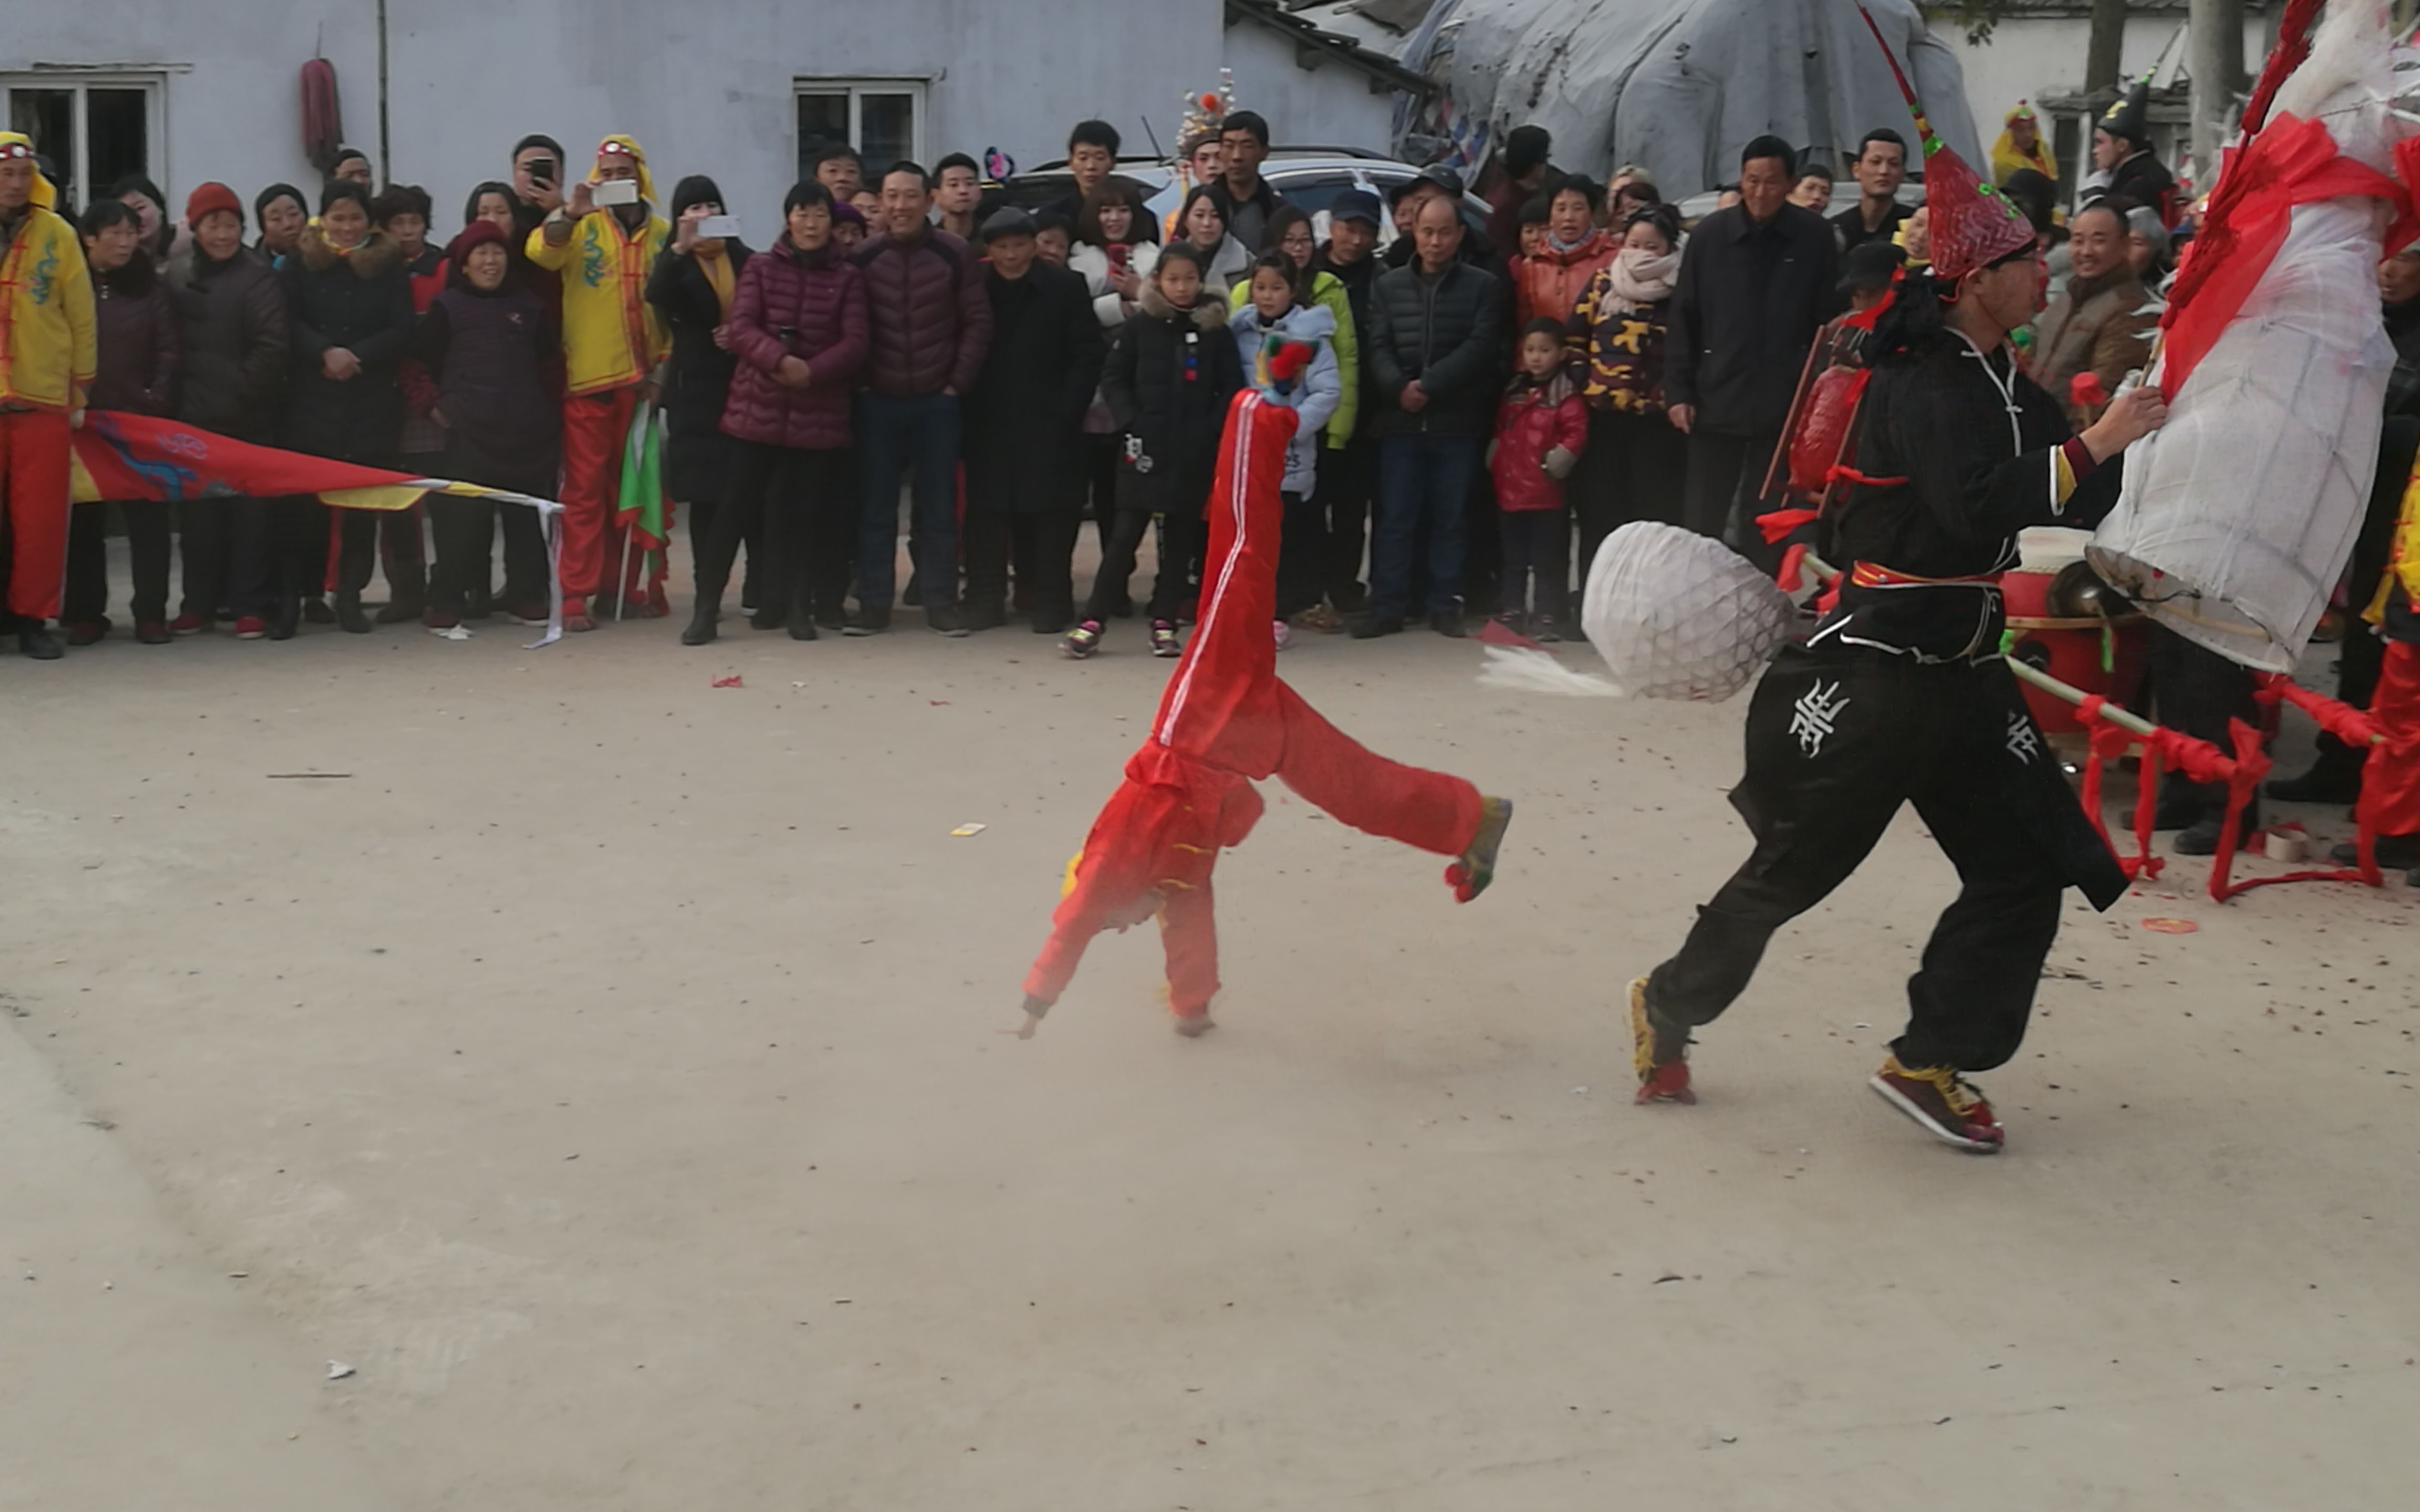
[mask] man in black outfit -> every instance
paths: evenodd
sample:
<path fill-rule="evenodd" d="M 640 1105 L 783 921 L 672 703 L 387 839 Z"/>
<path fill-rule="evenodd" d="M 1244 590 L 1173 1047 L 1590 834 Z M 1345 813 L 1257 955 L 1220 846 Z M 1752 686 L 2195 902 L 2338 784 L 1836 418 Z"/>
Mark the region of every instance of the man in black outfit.
<path fill-rule="evenodd" d="M 1832 226 L 1815 213 L 1786 202 L 1796 180 L 1795 151 L 1776 135 L 1751 140 L 1742 154 L 1741 204 L 1708 215 L 1689 240 L 1677 279 L 1669 321 L 1666 383 L 1669 419 L 1690 438 L 1684 522 L 1692 531 L 1723 538 L 1738 494 L 1756 496 L 1781 436 L 1811 340 L 1838 306 L 1838 253 Z"/>
<path fill-rule="evenodd" d="M 967 625 L 970 632 L 1004 625 L 1009 569 L 1013 560 L 1022 603 L 1036 634 L 1063 634 L 1075 615 L 1070 563 L 1081 522 L 1077 464 L 1083 419 L 1098 383 L 1105 349 L 1082 276 L 1039 259 L 1033 220 L 1014 207 L 996 210 L 981 228 L 985 255 L 985 288 L 992 315 L 992 337 L 981 372 L 965 401 Z"/>
<path fill-rule="evenodd" d="M 1363 404 L 1354 436 L 1342 449 L 1324 449 L 1320 455 L 1315 500 L 1328 517 L 1328 550 L 1324 585 L 1330 602 L 1341 614 L 1359 613 L 1366 606 L 1367 596 L 1360 579 L 1366 529 L 1377 479 L 1377 442 L 1367 423 L 1375 406 Z M 1382 223 L 1377 195 L 1356 188 L 1340 193 L 1330 204 L 1330 239 L 1314 256 L 1313 269 L 1334 275 L 1344 286 L 1356 333 L 1371 330 L 1370 300 L 1379 264 L 1374 253 Z M 1361 391 L 1369 392 L 1365 346 L 1357 359 L 1364 362 Z"/>
<path fill-rule="evenodd" d="M 1264 119 L 1254 111 L 1236 111 L 1223 118 L 1219 132 L 1224 162 L 1223 175 L 1210 185 L 1211 197 L 1225 216 L 1230 233 L 1250 253 L 1259 254 L 1266 220 L 1285 200 L 1262 176 L 1259 169 L 1269 150 L 1269 129 Z"/>
<path fill-rule="evenodd" d="M 1906 176 L 1906 144 L 1901 134 L 1886 127 L 1869 131 L 1862 141 L 1853 171 L 1861 192 L 1860 203 L 1833 218 L 1843 254 L 1869 241 L 1892 242 L 1910 211 L 1898 201 L 1897 192 Z"/>

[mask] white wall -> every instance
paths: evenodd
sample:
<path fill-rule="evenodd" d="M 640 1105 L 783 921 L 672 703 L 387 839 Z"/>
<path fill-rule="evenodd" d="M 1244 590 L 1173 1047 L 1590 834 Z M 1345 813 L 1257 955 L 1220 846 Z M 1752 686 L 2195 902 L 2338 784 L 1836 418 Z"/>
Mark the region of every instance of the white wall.
<path fill-rule="evenodd" d="M 470 186 L 504 175 L 512 141 L 536 130 L 562 139 L 577 164 L 606 131 L 628 131 L 645 146 L 662 193 L 685 172 L 711 172 L 758 240 L 797 173 L 792 80 L 807 75 L 927 78 L 926 156 L 998 146 L 1027 166 L 1063 155 L 1067 127 L 1097 114 L 1142 145 L 1144 115 L 1167 140 L 1186 91 L 1215 85 L 1223 22 L 1219 0 L 1050 0 L 1047 16 L 1003 0 L 881 0 L 864 5 L 768 0 L 399 0 L 390 7 L 392 175 L 432 192 L 441 231 L 453 228 Z M 156 176 L 178 204 L 194 184 L 212 177 L 232 184 L 246 200 L 266 182 L 316 178 L 301 152 L 297 70 L 320 47 L 338 73 L 348 141 L 377 156 L 375 8 L 362 0 L 11 0 L 0 39 L 0 72 L 43 63 L 191 65 L 166 78 L 167 162 Z"/>
<path fill-rule="evenodd" d="M 1987 147 L 2000 132 L 2006 114 L 2021 100 L 2036 100 L 2049 90 L 2079 91 L 2083 85 L 2091 27 L 2085 18 L 2051 18 L 2002 22 L 1983 46 L 1970 45 L 1953 21 L 1939 21 L 1932 29 L 1960 56 L 1976 125 Z M 2150 68 L 2175 34 L 2180 15 L 2147 14 L 2129 17 L 2121 50 L 2120 73 L 2130 80 Z M 2247 74 L 2257 75 L 2266 54 L 2268 17 L 2246 14 L 2244 56 Z M 2164 85 L 2182 62 L 2186 42 L 2180 40 L 2170 54 L 2168 67 L 2158 82 Z"/>
<path fill-rule="evenodd" d="M 1385 152 L 1391 139 L 1394 94 L 1369 92 L 1369 74 L 1333 57 L 1312 70 L 1297 66 L 1294 42 L 1264 25 L 1244 20 L 1226 28 L 1223 64 L 1233 71 L 1237 105 L 1258 112 L 1269 121 L 1275 145 L 1344 147 Z M 1162 141 L 1172 149 L 1174 143 L 1163 135 Z M 1202 87 L 1216 84 L 1215 73 Z"/>

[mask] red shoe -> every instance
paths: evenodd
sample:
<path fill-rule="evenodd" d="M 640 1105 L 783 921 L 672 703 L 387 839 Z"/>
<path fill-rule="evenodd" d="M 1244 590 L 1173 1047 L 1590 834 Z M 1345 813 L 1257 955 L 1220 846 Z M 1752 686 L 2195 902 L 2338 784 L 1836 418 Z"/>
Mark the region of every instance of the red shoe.
<path fill-rule="evenodd" d="M 1975 1153 L 1996 1153 L 2004 1147 L 2005 1134 L 1984 1097 L 1950 1067 L 1911 1069 L 1903 1066 L 1891 1055 L 1869 1083 L 1877 1093 L 1935 1136 L 1955 1147 Z"/>
<path fill-rule="evenodd" d="M 563 628 L 567 632 L 582 632 L 593 631 L 597 628 L 597 621 L 590 616 L 585 600 L 579 598 L 565 598 L 563 608 Z"/>
<path fill-rule="evenodd" d="M 135 625 L 134 635 L 139 643 L 153 645 L 168 643 L 173 639 L 165 622 L 155 620 L 138 620 Z"/>
<path fill-rule="evenodd" d="M 459 614 L 448 609 L 431 607 L 425 609 L 420 616 L 421 623 L 427 628 L 433 630 L 444 630 L 456 627 L 461 623 Z"/>
<path fill-rule="evenodd" d="M 65 642 L 71 647 L 90 646 L 102 640 L 112 626 L 112 623 L 105 617 L 92 619 L 82 619 L 69 622 L 63 626 Z"/>
<path fill-rule="evenodd" d="M 1695 1103 L 1697 1100 L 1691 1088 L 1685 1038 L 1680 1050 L 1667 1057 L 1659 1056 L 1659 1036 L 1650 1017 L 1645 995 L 1648 978 L 1635 979 L 1629 993 L 1631 1026 L 1634 1037 L 1634 1068 L 1641 1083 L 1634 1102 L 1641 1105 L 1654 1103 Z"/>
<path fill-rule="evenodd" d="M 549 608 L 544 600 L 508 602 L 503 606 L 505 614 L 523 625 L 543 626 L 549 623 Z"/>
<path fill-rule="evenodd" d="M 188 636 L 199 633 L 211 628 L 211 621 L 189 612 L 180 614 L 167 624 L 170 634 L 177 636 Z"/>
<path fill-rule="evenodd" d="M 235 620 L 233 628 L 236 639 L 242 640 L 256 640 L 266 637 L 270 628 L 265 618 L 256 615 L 242 615 Z"/>

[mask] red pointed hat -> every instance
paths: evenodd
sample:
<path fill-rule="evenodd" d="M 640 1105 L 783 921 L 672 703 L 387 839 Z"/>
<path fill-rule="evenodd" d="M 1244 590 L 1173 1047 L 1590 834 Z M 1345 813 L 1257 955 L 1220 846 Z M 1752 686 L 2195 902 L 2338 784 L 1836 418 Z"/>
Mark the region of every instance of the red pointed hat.
<path fill-rule="evenodd" d="M 1947 289 L 1967 274 L 2035 244 L 2036 231 L 2025 214 L 1996 187 L 1985 181 L 1942 140 L 1928 120 L 1914 91 L 1870 14 L 1861 4 L 1859 9 L 1880 46 L 1910 110 L 1922 143 L 1931 268 L 1934 279 Z"/>

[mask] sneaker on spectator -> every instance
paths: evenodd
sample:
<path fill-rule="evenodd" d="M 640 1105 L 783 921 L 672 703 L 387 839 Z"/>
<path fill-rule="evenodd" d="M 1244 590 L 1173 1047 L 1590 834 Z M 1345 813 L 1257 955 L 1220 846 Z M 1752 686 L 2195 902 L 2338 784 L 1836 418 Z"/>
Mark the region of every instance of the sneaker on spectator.
<path fill-rule="evenodd" d="M 235 638 L 240 640 L 256 640 L 268 636 L 270 628 L 268 621 L 263 617 L 256 615 L 246 615 L 236 618 L 233 627 Z"/>
<path fill-rule="evenodd" d="M 1530 638 L 1542 644 L 1560 643 L 1564 639 L 1553 615 L 1540 614 L 1532 619 L 1528 631 Z"/>
<path fill-rule="evenodd" d="M 158 620 L 138 620 L 135 624 L 134 632 L 135 638 L 140 643 L 155 645 L 167 643 L 173 639 L 165 622 Z"/>
<path fill-rule="evenodd" d="M 66 643 L 72 647 L 89 646 L 102 640 L 114 625 L 106 616 L 68 622 L 63 625 Z"/>
<path fill-rule="evenodd" d="M 1151 651 L 1155 656 L 1166 658 L 1179 656 L 1182 649 L 1175 624 L 1168 620 L 1155 619 L 1150 633 Z"/>
<path fill-rule="evenodd" d="M 210 628 L 212 622 L 194 613 L 186 612 L 178 615 L 168 623 L 171 635 L 187 636 L 200 633 Z"/>
<path fill-rule="evenodd" d="M 861 638 L 882 634 L 889 630 L 892 611 L 888 607 L 861 607 L 847 621 L 844 630 L 845 637 Z"/>
<path fill-rule="evenodd" d="M 1353 624 L 1350 633 L 1351 639 L 1367 640 L 1401 633 L 1405 627 L 1404 620 L 1396 616 L 1379 614 L 1373 612 L 1363 616 Z"/>
<path fill-rule="evenodd" d="M 1454 639 L 1466 639 L 1464 612 L 1458 609 L 1439 611 L 1431 616 L 1431 628 L 1440 635 Z"/>
<path fill-rule="evenodd" d="M 1085 659 L 1094 655 L 1100 645 L 1104 628 L 1101 621 L 1086 619 L 1066 634 L 1061 648 L 1072 659 Z"/>
<path fill-rule="evenodd" d="M 926 609 L 927 627 L 943 636 L 954 639 L 965 638 L 969 633 L 969 628 L 957 609 L 952 606 L 936 605 Z"/>
<path fill-rule="evenodd" d="M 420 619 L 424 626 L 432 630 L 442 630 L 454 628 L 460 625 L 463 616 L 454 610 L 442 607 L 430 606 L 424 609 Z"/>
<path fill-rule="evenodd" d="M 549 606 L 543 600 L 509 601 L 504 607 L 505 615 L 523 625 L 543 626 L 549 623 Z"/>

